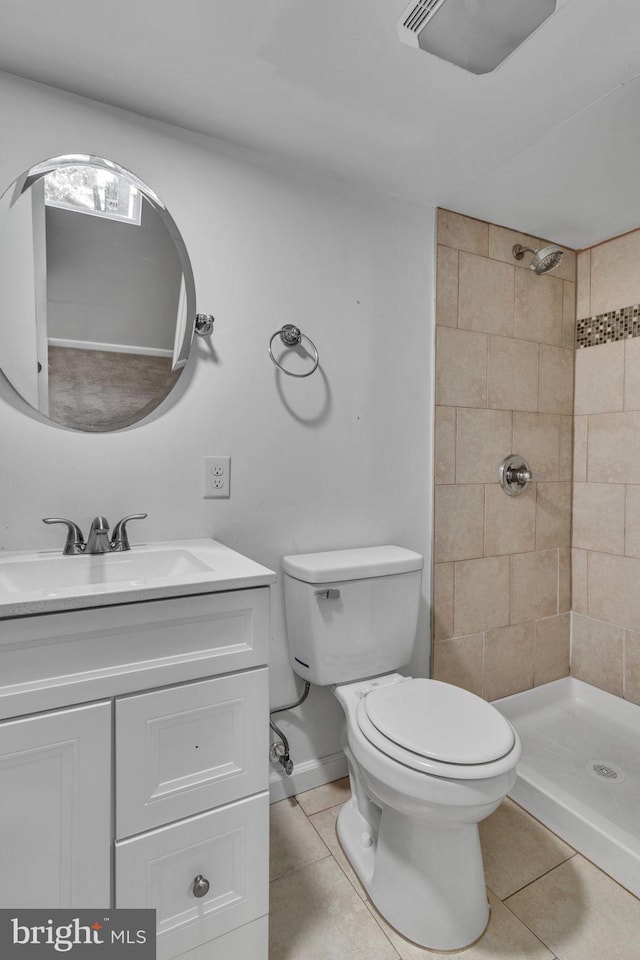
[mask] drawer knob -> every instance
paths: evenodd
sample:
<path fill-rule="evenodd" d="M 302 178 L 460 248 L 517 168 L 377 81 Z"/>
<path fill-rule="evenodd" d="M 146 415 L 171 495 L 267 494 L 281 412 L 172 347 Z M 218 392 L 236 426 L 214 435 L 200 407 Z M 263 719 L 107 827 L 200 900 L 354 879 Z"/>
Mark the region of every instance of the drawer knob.
<path fill-rule="evenodd" d="M 210 884 L 208 880 L 201 875 L 197 875 L 193 882 L 193 893 L 195 897 L 200 898 L 204 897 L 208 892 L 210 888 Z"/>

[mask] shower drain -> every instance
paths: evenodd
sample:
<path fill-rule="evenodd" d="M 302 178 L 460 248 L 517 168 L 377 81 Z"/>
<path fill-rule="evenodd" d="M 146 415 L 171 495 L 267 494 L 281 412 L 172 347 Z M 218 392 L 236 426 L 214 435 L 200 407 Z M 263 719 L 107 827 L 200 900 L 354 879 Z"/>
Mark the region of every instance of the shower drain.
<path fill-rule="evenodd" d="M 621 783 L 625 778 L 625 774 L 623 770 L 615 765 L 610 763 L 599 761 L 589 761 L 586 765 L 587 771 L 596 778 L 611 783 Z"/>

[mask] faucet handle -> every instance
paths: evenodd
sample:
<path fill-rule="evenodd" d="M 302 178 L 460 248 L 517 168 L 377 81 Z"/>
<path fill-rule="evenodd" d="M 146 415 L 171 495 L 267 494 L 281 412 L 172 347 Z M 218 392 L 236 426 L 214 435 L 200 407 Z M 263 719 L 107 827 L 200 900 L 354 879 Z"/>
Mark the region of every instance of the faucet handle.
<path fill-rule="evenodd" d="M 115 552 L 130 550 L 127 528 L 127 523 L 131 520 L 145 519 L 148 515 L 144 513 L 129 515 L 118 521 L 114 527 L 111 542 L 111 550 Z"/>
<path fill-rule="evenodd" d="M 67 535 L 63 551 L 63 555 L 75 555 L 84 553 L 85 545 L 83 533 L 77 524 L 70 520 L 62 518 L 43 518 L 43 522 L 47 524 L 61 523 L 67 525 Z"/>

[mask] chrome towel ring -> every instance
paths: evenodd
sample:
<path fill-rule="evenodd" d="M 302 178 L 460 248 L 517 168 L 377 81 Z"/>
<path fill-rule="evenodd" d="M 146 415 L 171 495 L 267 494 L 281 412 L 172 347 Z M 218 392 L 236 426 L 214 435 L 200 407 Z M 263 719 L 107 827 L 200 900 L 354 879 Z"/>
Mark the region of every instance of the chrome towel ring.
<path fill-rule="evenodd" d="M 274 364 L 284 373 L 292 377 L 303 378 L 311 375 L 317 368 L 319 364 L 319 353 L 314 343 L 293 324 L 285 324 L 282 328 L 274 333 L 269 342 L 268 353 Z M 273 342 L 278 335 L 283 344 L 289 348 L 300 344 L 304 339 L 312 349 L 314 356 L 314 362 L 312 368 L 308 371 L 304 373 L 295 373 L 284 368 L 278 360 L 274 356 L 272 348 Z"/>

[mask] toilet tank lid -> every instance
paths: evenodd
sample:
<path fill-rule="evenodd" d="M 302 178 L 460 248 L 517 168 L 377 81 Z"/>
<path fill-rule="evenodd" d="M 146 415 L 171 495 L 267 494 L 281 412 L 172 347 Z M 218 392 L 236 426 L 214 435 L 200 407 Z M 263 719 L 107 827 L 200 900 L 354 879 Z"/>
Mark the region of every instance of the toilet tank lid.
<path fill-rule="evenodd" d="M 382 545 L 362 548 L 346 549 L 288 556 L 283 558 L 282 565 L 285 573 L 299 580 L 310 583 L 322 583 L 355 580 L 378 577 L 421 570 L 423 566 L 423 559 L 421 555 L 406 548 L 390 545 Z"/>

